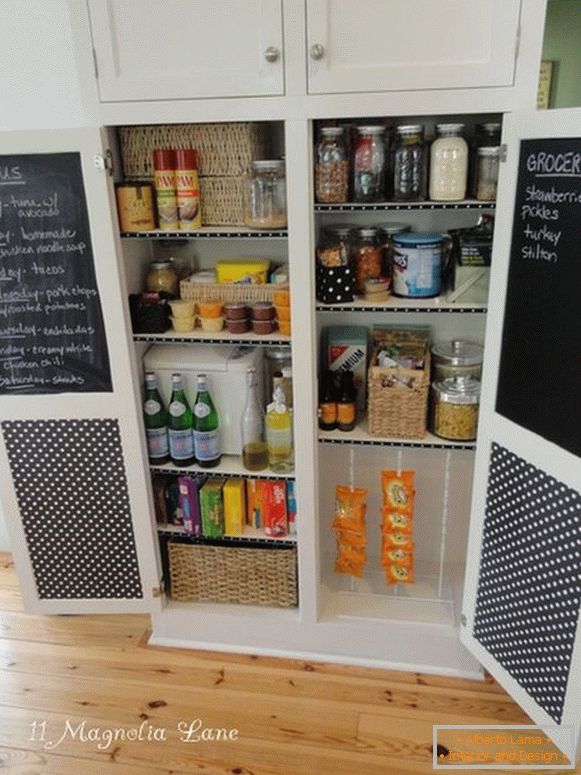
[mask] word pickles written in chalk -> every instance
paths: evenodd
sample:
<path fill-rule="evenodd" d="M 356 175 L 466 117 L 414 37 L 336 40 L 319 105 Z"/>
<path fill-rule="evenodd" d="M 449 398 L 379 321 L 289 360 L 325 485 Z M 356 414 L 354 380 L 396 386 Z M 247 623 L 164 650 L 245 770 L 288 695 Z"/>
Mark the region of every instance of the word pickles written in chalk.
<path fill-rule="evenodd" d="M 79 154 L 68 153 L 0 157 L 0 394 L 111 391 L 111 384 L 108 353 L 99 294 L 95 273 L 88 216 Z"/>

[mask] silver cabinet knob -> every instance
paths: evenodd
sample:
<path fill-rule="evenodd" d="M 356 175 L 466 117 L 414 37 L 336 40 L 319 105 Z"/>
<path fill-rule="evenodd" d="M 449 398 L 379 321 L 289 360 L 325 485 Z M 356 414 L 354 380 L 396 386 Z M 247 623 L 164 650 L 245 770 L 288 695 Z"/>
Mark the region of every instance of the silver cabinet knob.
<path fill-rule="evenodd" d="M 324 47 L 321 43 L 316 43 L 311 46 L 310 53 L 311 58 L 316 61 L 320 60 L 324 57 L 325 51 Z"/>
<path fill-rule="evenodd" d="M 273 46 L 269 46 L 264 52 L 264 56 L 267 62 L 271 63 L 276 62 L 279 58 L 280 54 L 279 49 Z"/>

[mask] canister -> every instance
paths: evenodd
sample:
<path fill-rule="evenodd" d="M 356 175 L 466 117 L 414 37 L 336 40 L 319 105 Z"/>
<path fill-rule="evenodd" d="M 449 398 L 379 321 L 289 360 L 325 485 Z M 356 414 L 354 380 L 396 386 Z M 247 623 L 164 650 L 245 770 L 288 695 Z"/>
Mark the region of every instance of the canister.
<path fill-rule="evenodd" d="M 116 193 L 120 226 L 121 232 L 139 232 L 155 229 L 155 218 L 153 188 L 150 183 L 135 183 L 131 184 L 119 183 L 116 187 Z"/>
<path fill-rule="evenodd" d="M 476 439 L 480 394 L 480 382 L 470 377 L 462 376 L 432 383 L 432 430 L 434 434 L 446 439 L 460 441 L 470 441 Z"/>
<path fill-rule="evenodd" d="M 442 258 L 443 252 L 443 237 L 440 233 L 428 232 L 412 232 L 393 235 L 393 293 L 399 297 L 418 298 L 433 297 L 439 295 L 441 288 Z"/>
<path fill-rule="evenodd" d="M 431 348 L 432 356 L 433 380 L 439 381 L 458 376 L 467 376 L 479 380 L 481 377 L 483 357 L 483 347 L 478 344 L 462 340 L 438 341 Z"/>

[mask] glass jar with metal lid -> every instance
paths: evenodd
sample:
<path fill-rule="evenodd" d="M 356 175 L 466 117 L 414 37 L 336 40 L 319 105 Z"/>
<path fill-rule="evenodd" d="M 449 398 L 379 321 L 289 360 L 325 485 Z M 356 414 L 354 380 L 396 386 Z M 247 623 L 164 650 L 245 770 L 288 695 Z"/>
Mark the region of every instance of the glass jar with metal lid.
<path fill-rule="evenodd" d="M 480 394 L 480 382 L 469 377 L 461 376 L 432 383 L 432 430 L 434 434 L 446 439 L 458 441 L 470 441 L 476 439 Z"/>
<path fill-rule="evenodd" d="M 353 170 L 353 194 L 355 202 L 373 202 L 380 201 L 384 198 L 385 184 L 385 152 L 383 136 L 386 128 L 382 126 L 357 126 L 358 135 L 355 147 Z"/>
<path fill-rule="evenodd" d="M 432 144 L 430 156 L 430 176 L 429 191 L 430 199 L 434 201 L 456 201 L 464 199 L 466 195 L 468 168 L 468 145 L 463 136 L 465 125 L 460 123 L 454 124 L 437 124 L 437 137 Z"/>
<path fill-rule="evenodd" d="M 477 200 L 484 201 L 494 201 L 496 198 L 499 170 L 500 152 L 500 146 L 495 147 L 481 147 L 477 149 L 476 172 L 476 179 L 475 196 Z"/>
<path fill-rule="evenodd" d="M 356 230 L 356 239 L 353 251 L 353 260 L 355 275 L 355 292 L 362 295 L 365 291 L 365 281 L 369 279 L 377 279 L 383 275 L 384 261 L 383 237 L 379 228 L 375 227 L 364 227 Z"/>
<path fill-rule="evenodd" d="M 151 263 L 146 280 L 146 287 L 148 292 L 165 292 L 177 296 L 178 294 L 178 277 L 174 268 L 170 260 L 156 260 Z"/>
<path fill-rule="evenodd" d="M 284 160 L 258 160 L 252 162 L 252 169 L 246 180 L 245 187 L 245 224 L 251 228 L 262 229 L 277 229 L 286 227 L 287 223 L 286 188 L 285 165 Z"/>
<path fill-rule="evenodd" d="M 318 203 L 342 203 L 347 201 L 349 189 L 349 162 L 344 137 L 343 127 L 323 127 L 320 131 L 320 139 L 316 150 L 315 173 L 315 195 Z"/>
<path fill-rule="evenodd" d="M 351 257 L 357 225 L 345 223 L 326 226 L 323 231 L 317 251 L 317 259 L 319 264 L 325 267 L 330 268 L 341 266 L 349 266 L 351 263 Z"/>
<path fill-rule="evenodd" d="M 470 377 L 479 381 L 481 377 L 483 358 L 483 347 L 478 344 L 461 340 L 445 341 L 437 342 L 431 347 L 433 375 L 434 381 L 440 381 L 455 377 Z"/>
<path fill-rule="evenodd" d="M 478 156 L 478 149 L 482 147 L 491 148 L 499 147 L 501 143 L 501 124 L 497 122 L 486 122 L 488 123 L 477 124 L 475 128 L 475 134 L 470 149 L 470 163 L 469 167 L 470 191 L 471 195 L 476 198 L 477 172 Z"/>
<path fill-rule="evenodd" d="M 426 199 L 427 159 L 426 147 L 424 140 L 424 128 L 422 124 L 412 125 L 403 125 L 396 127 L 396 138 L 393 151 L 393 198 L 397 201 L 420 201 Z"/>

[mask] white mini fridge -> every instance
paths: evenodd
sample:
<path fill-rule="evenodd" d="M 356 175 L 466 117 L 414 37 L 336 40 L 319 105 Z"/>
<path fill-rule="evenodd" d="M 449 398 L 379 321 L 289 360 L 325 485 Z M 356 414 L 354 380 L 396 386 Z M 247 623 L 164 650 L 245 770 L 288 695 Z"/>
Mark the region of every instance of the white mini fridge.
<path fill-rule="evenodd" d="M 263 369 L 263 357 L 261 348 L 183 344 L 159 344 L 151 347 L 144 356 L 143 363 L 145 371 L 155 372 L 157 376 L 159 391 L 166 404 L 169 402 L 171 390 L 171 374 L 182 373 L 187 397 L 191 405 L 195 399 L 197 374 L 207 373 L 209 391 L 219 415 L 222 452 L 225 454 L 242 455 L 241 418 L 245 403 L 247 369 L 253 367 L 257 370 L 259 395 L 262 401 Z"/>

